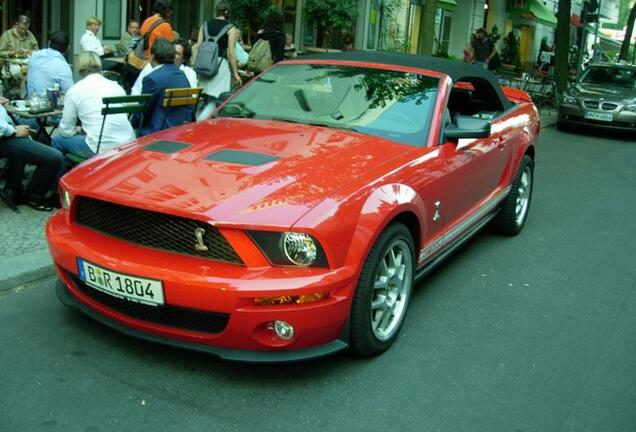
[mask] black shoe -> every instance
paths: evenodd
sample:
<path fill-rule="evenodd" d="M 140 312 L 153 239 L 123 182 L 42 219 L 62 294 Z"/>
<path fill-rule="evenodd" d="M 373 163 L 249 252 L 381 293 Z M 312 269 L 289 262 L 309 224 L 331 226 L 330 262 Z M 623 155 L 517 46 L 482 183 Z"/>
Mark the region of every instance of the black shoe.
<path fill-rule="evenodd" d="M 26 204 L 35 210 L 40 211 L 52 211 L 53 207 L 49 205 L 48 200 L 43 197 L 32 196 L 27 199 Z"/>
<path fill-rule="evenodd" d="M 17 202 L 18 200 L 16 195 L 12 189 L 8 189 L 0 189 L 0 198 L 9 208 L 18 213 L 21 213 L 17 206 Z"/>

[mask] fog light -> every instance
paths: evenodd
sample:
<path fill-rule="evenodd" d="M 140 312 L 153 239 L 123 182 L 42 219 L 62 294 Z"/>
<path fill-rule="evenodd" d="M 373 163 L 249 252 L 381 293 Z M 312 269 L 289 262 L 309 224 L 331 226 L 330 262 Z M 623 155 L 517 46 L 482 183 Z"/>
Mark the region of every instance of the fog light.
<path fill-rule="evenodd" d="M 274 330 L 277 336 L 285 340 L 291 340 L 294 336 L 294 329 L 292 325 L 286 322 L 278 320 L 274 322 Z"/>

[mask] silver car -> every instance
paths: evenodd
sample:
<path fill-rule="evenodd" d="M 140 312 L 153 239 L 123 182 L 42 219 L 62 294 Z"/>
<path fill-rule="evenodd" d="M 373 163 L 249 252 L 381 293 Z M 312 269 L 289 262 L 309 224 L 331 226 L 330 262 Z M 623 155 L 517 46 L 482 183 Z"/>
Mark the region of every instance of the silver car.
<path fill-rule="evenodd" d="M 559 130 L 567 129 L 570 125 L 582 125 L 628 131 L 636 131 L 636 66 L 619 64 L 593 64 L 585 70 L 578 81 L 572 85 L 564 92 L 558 112 L 557 126 Z"/>

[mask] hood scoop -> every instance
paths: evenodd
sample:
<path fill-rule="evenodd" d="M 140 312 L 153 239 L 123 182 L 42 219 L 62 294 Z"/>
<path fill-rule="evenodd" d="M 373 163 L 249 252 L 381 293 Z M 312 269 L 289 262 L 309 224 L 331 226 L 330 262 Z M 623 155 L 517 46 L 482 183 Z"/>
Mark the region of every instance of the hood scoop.
<path fill-rule="evenodd" d="M 262 165 L 279 160 L 280 158 L 272 155 L 242 151 L 229 150 L 225 149 L 226 150 L 221 150 L 211 154 L 204 158 L 204 160 L 229 163 L 252 166 L 257 166 Z"/>
<path fill-rule="evenodd" d="M 170 154 L 178 152 L 190 146 L 189 144 L 174 141 L 170 141 L 160 140 L 162 141 L 157 141 L 145 146 L 143 150 L 156 152 L 166 154 Z"/>

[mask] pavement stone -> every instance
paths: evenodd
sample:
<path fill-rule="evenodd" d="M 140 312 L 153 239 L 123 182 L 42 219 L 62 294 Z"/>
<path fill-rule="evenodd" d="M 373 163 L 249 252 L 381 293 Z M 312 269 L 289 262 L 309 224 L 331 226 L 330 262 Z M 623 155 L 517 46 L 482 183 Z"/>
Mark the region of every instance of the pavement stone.
<path fill-rule="evenodd" d="M 11 290 L 17 286 L 34 282 L 55 274 L 53 264 L 49 253 L 45 235 L 45 226 L 52 213 L 36 211 L 26 206 L 20 206 L 21 213 L 15 213 L 0 201 L 0 292 Z M 543 110 L 540 112 L 541 118 L 541 128 L 552 127 L 556 122 L 556 110 Z"/>

